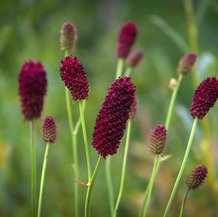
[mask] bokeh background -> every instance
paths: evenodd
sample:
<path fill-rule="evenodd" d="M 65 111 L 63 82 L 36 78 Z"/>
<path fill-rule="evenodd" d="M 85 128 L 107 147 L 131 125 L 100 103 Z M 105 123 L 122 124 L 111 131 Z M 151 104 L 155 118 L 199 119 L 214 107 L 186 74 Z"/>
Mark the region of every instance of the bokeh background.
<path fill-rule="evenodd" d="M 150 154 L 147 145 L 148 132 L 156 123 L 164 123 L 171 93 L 168 84 L 170 78 L 177 77 L 176 69 L 179 59 L 188 51 L 193 50 L 198 53 L 197 72 L 197 81 L 193 83 L 193 75 L 184 78 L 179 92 L 175 110 L 170 128 L 167 152 L 172 157 L 162 164 L 155 187 L 149 211 L 151 216 L 162 216 L 185 150 L 192 122 L 189 112 L 189 108 L 196 84 L 204 78 L 210 75 L 217 75 L 218 35 L 217 21 L 218 17 L 218 2 L 214 0 L 165 0 L 147 1 L 139 0 L 76 0 L 72 1 L 62 0 L 51 1 L 37 0 L 1 0 L 0 5 L 0 153 L 0 217 L 19 217 L 30 216 L 30 161 L 29 124 L 24 119 L 20 111 L 19 103 L 17 78 L 23 62 L 30 59 L 42 61 L 47 71 L 48 83 L 48 90 L 43 115 L 51 114 L 56 118 L 58 127 L 58 135 L 57 144 L 52 147 L 49 155 L 42 209 L 42 216 L 58 217 L 63 216 L 73 216 L 73 185 L 72 154 L 69 130 L 65 104 L 64 86 L 59 74 L 59 66 L 64 54 L 59 47 L 59 32 L 62 25 L 65 21 L 71 21 L 77 26 L 79 39 L 77 45 L 76 54 L 83 64 L 87 72 L 90 83 L 90 95 L 87 102 L 86 117 L 89 145 L 91 140 L 95 119 L 109 85 L 114 80 L 117 60 L 115 54 L 115 49 L 117 37 L 121 25 L 128 21 L 133 21 L 138 24 L 139 34 L 134 48 L 141 48 L 144 52 L 144 59 L 132 74 L 133 81 L 137 85 L 138 107 L 138 113 L 133 125 L 124 194 L 121 203 L 118 216 L 137 216 L 142 202 L 143 194 L 151 173 L 153 158 Z M 209 141 L 205 140 L 205 135 L 200 122 L 198 127 L 190 157 L 170 212 L 170 216 L 178 216 L 182 199 L 186 190 L 185 178 L 195 166 L 202 164 L 209 166 L 209 177 L 202 188 L 195 192 L 191 193 L 185 208 L 184 216 L 213 217 L 218 217 L 218 110 L 216 105 L 209 115 Z M 109 211 L 104 164 L 102 164 L 94 188 L 91 209 L 91 216 L 109 216 Z M 118 191 L 123 153 L 123 144 L 121 144 L 117 154 L 112 158 L 112 172 L 115 196 Z M 36 128 L 37 138 L 37 178 L 39 187 L 40 176 L 45 145 L 40 138 L 40 123 L 42 119 L 37 122 Z M 80 129 L 79 138 L 79 157 L 81 180 L 86 181 L 86 167 L 84 146 Z M 80 186 L 80 216 L 83 216 L 84 200 L 86 188 Z M 98 157 L 96 151 L 90 145 L 91 157 L 93 169 Z M 78 118 L 78 107 L 77 103 L 73 106 L 74 118 Z"/>

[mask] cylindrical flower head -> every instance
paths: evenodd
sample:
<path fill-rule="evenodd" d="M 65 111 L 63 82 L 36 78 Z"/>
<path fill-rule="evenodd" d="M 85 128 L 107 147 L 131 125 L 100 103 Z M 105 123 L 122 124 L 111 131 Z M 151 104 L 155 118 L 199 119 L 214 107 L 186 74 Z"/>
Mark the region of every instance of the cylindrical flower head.
<path fill-rule="evenodd" d="M 152 154 L 157 155 L 162 154 L 165 148 L 167 140 L 167 130 L 165 126 L 161 124 L 159 124 L 155 126 L 156 127 L 152 129 L 151 132 L 149 140 L 150 151 L 151 149 Z"/>
<path fill-rule="evenodd" d="M 130 23 L 126 23 L 124 26 L 123 25 L 119 34 L 117 47 L 117 51 L 116 52 L 118 57 L 122 58 L 126 58 L 128 55 L 131 49 L 131 48 L 135 41 L 137 36 L 137 25 L 133 22 L 128 22 Z"/>
<path fill-rule="evenodd" d="M 60 72 L 61 77 L 64 82 L 66 87 L 70 90 L 73 100 L 78 100 L 76 99 L 82 100 L 87 98 L 89 93 L 89 84 L 87 78 L 86 73 L 81 63 L 76 57 L 68 56 L 61 61 Z"/>
<path fill-rule="evenodd" d="M 191 52 L 188 53 L 180 59 L 178 66 L 177 71 L 179 74 L 184 74 L 184 75 L 188 74 L 191 70 L 191 69 L 194 64 L 196 60 L 197 56 L 195 53 Z"/>
<path fill-rule="evenodd" d="M 143 52 L 140 50 L 135 50 L 135 51 L 130 53 L 127 58 L 126 60 L 126 64 L 131 68 L 133 68 L 137 66 L 141 60 L 143 56 Z"/>
<path fill-rule="evenodd" d="M 192 100 L 192 103 L 190 109 L 191 115 L 195 118 L 203 119 L 211 108 L 213 107 L 218 97 L 218 81 L 216 77 L 208 77 L 208 78 L 202 81 L 196 90 Z"/>
<path fill-rule="evenodd" d="M 198 189 L 197 188 L 201 185 L 202 185 L 207 176 L 208 171 L 207 170 L 207 166 L 206 168 L 203 164 L 202 166 L 199 166 L 194 169 L 189 177 L 187 178 L 186 183 L 188 188 L 192 190 Z"/>
<path fill-rule="evenodd" d="M 120 77 L 113 82 L 110 87 L 100 110 L 97 117 L 94 129 L 92 140 L 92 144 L 94 148 L 98 151 L 98 153 L 104 157 L 115 154 L 119 146 L 121 140 L 124 134 L 124 131 L 126 127 L 126 123 L 129 117 L 130 113 L 131 106 L 133 102 L 136 88 L 132 82 L 130 77 Z"/>
<path fill-rule="evenodd" d="M 47 143 L 53 144 L 54 142 L 55 144 L 56 138 L 56 126 L 55 119 L 51 116 L 46 116 L 44 119 L 44 120 L 41 127 L 42 135 L 43 140 Z"/>
<path fill-rule="evenodd" d="M 32 120 L 40 117 L 43 108 L 44 100 L 45 95 L 47 90 L 47 82 L 46 73 L 43 66 L 40 62 L 34 61 L 26 61 L 23 65 L 20 72 L 18 80 L 19 84 L 19 95 L 21 103 L 22 112 L 26 120 Z"/>
<path fill-rule="evenodd" d="M 72 52 L 75 50 L 77 38 L 77 31 L 75 27 L 72 22 L 65 22 L 62 27 L 60 31 L 60 46 L 61 50 L 65 51 Z"/>

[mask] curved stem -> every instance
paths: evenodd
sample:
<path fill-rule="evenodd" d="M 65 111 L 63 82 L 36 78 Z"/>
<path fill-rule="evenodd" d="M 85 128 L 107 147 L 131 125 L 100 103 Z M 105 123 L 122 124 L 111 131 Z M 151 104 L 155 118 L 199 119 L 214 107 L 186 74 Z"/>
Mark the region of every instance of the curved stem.
<path fill-rule="evenodd" d="M 153 187 L 157 173 L 158 164 L 159 164 L 161 157 L 160 155 L 156 155 L 155 158 L 153 169 L 149 184 L 148 194 L 147 195 L 147 199 L 146 199 L 143 213 L 143 217 L 146 217 L 149 204 L 150 204 L 150 200 L 153 188 Z"/>
<path fill-rule="evenodd" d="M 35 217 L 36 213 L 36 160 L 35 143 L 35 133 L 34 124 L 34 120 L 33 120 L 31 121 L 30 122 L 30 135 L 31 153 L 31 167 L 32 165 L 31 172 L 31 202 L 32 212 L 32 216 Z"/>
<path fill-rule="evenodd" d="M 186 193 L 183 200 L 180 211 L 179 217 L 182 217 L 185 204 L 187 198 L 190 191 L 190 187 L 186 192 Z"/>
<path fill-rule="evenodd" d="M 117 65 L 116 78 L 120 78 L 118 77 L 122 76 L 122 72 L 124 64 L 124 59 L 123 58 L 119 58 L 118 61 Z"/>
<path fill-rule="evenodd" d="M 132 72 L 132 68 L 131 67 L 127 67 L 127 68 L 124 75 L 126 76 L 130 76 L 131 72 Z"/>
<path fill-rule="evenodd" d="M 45 176 L 47 161 L 48 154 L 50 146 L 50 145 L 51 144 L 47 143 L 45 152 L 44 157 L 42 171 L 40 185 L 39 199 L 38 204 L 38 208 L 37 217 L 40 217 L 41 215 L 41 207 L 42 201 L 43 189 Z"/>
<path fill-rule="evenodd" d="M 70 95 L 69 91 L 66 86 L 65 88 L 65 92 L 66 104 L 67 109 L 68 121 L 70 129 L 72 144 L 73 165 L 74 172 L 74 176 L 75 180 L 78 180 L 79 178 L 79 167 L 78 158 L 77 141 L 77 134 L 78 130 L 75 134 L 74 129 L 74 125 L 73 120 L 71 107 L 70 100 Z M 75 217 L 79 217 L 79 207 L 78 203 L 79 199 L 78 185 L 76 182 L 74 185 L 74 192 L 75 196 L 74 203 Z"/>
<path fill-rule="evenodd" d="M 122 171 L 120 185 L 118 196 L 115 207 L 113 215 L 115 217 L 117 216 L 117 213 L 120 202 L 122 196 L 124 185 L 126 169 L 127 159 L 129 146 L 130 140 L 131 124 L 131 120 L 128 121 L 127 131 L 125 147 L 124 154 L 122 169 Z"/>
<path fill-rule="evenodd" d="M 79 101 L 79 105 L 80 117 L 82 127 L 83 135 L 84 142 L 85 146 L 86 158 L 87 163 L 88 175 L 88 182 L 90 182 L 91 178 L 91 166 L 89 152 L 87 137 L 86 126 L 85 124 L 84 113 L 82 102 L 83 101 Z"/>
<path fill-rule="evenodd" d="M 166 119 L 165 125 L 166 129 L 168 129 L 170 125 L 170 122 L 172 117 L 172 113 L 174 108 L 175 102 L 177 96 L 178 90 L 180 86 L 181 81 L 182 81 L 183 76 L 184 75 L 180 74 L 177 81 L 177 84 L 174 90 L 173 91 L 172 96 L 171 98 L 169 107 Z"/>
<path fill-rule="evenodd" d="M 108 156 L 108 159 L 106 159 L 105 166 L 106 176 L 106 180 L 108 188 L 109 206 L 110 208 L 110 215 L 113 216 L 114 206 L 114 194 L 112 181 L 111 174 L 111 156 Z"/>
<path fill-rule="evenodd" d="M 180 169 L 180 170 L 177 177 L 172 191 L 167 205 L 164 213 L 164 217 L 166 217 L 170 208 L 171 205 L 177 189 L 179 183 L 185 167 L 186 165 L 186 164 L 189 154 L 193 140 L 197 125 L 198 120 L 199 119 L 195 118 L 193 124 L 190 135 L 189 139 L 185 153 Z"/>
<path fill-rule="evenodd" d="M 88 188 L 85 201 L 85 217 L 89 217 L 90 211 L 90 209 L 91 195 L 93 187 L 98 171 L 100 164 L 103 158 L 102 156 L 99 156 L 97 163 L 92 176 Z"/>

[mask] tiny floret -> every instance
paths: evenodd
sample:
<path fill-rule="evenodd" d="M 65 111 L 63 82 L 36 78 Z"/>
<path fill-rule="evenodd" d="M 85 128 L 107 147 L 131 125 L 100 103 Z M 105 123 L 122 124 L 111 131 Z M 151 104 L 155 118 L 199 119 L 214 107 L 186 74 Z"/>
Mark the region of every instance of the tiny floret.
<path fill-rule="evenodd" d="M 44 119 L 44 120 L 41 127 L 42 135 L 43 140 L 47 143 L 53 144 L 54 142 L 55 144 L 56 138 L 56 127 L 57 129 L 56 125 L 55 120 L 52 116 L 46 116 Z"/>
<path fill-rule="evenodd" d="M 167 131 L 166 127 L 162 124 L 157 124 L 151 131 L 149 142 L 150 149 L 152 153 L 152 154 L 156 155 L 163 154 L 163 152 L 165 148 L 167 140 Z"/>
<path fill-rule="evenodd" d="M 207 167 L 203 165 L 201 166 L 199 166 L 195 168 L 189 176 L 186 181 L 187 187 L 192 190 L 194 190 L 200 187 L 203 183 L 207 176 L 208 170 L 207 172 Z"/>
<path fill-rule="evenodd" d="M 26 61 L 21 68 L 18 80 L 19 84 L 19 95 L 21 103 L 21 107 L 23 115 L 24 115 L 25 119 L 31 121 L 31 120 L 39 118 L 43 109 L 44 99 L 47 89 L 47 82 L 46 73 L 43 66 L 40 62 L 34 61 Z"/>
<path fill-rule="evenodd" d="M 177 71 L 179 74 L 183 74 L 185 75 L 189 73 L 191 71 L 192 67 L 196 61 L 197 56 L 194 52 L 190 52 L 188 53 L 180 59 L 178 66 Z"/>
<path fill-rule="evenodd" d="M 120 77 L 113 82 L 110 87 L 100 110 L 97 117 L 95 125 L 92 139 L 92 143 L 93 147 L 97 150 L 99 154 L 105 157 L 109 155 L 114 155 L 119 147 L 120 142 L 124 134 L 125 129 L 128 118 L 129 118 L 131 106 L 134 100 L 135 90 L 136 90 L 135 86 L 131 81 L 131 77 Z"/>
<path fill-rule="evenodd" d="M 192 100 L 192 103 L 190 109 L 191 115 L 195 118 L 203 119 L 209 111 L 214 105 L 218 97 L 218 81 L 216 77 L 208 77 L 208 78 L 202 81 L 196 90 Z"/>
<path fill-rule="evenodd" d="M 83 66 L 79 60 L 76 57 L 68 56 L 61 61 L 60 72 L 61 77 L 64 82 L 66 87 L 70 90 L 73 100 L 78 100 L 76 99 L 82 100 L 87 98 L 89 93 L 89 85 L 85 70 L 84 70 Z"/>

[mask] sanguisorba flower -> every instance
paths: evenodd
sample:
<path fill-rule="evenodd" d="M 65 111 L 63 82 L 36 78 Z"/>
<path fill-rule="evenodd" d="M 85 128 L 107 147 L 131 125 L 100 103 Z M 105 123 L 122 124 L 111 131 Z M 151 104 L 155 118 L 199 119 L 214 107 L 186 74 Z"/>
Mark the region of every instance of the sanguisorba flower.
<path fill-rule="evenodd" d="M 128 67 L 133 68 L 137 66 L 143 57 L 143 53 L 142 51 L 138 49 L 139 50 L 136 50 L 130 53 L 127 58 L 126 61 L 127 66 L 130 66 Z"/>
<path fill-rule="evenodd" d="M 163 154 L 163 152 L 165 148 L 167 140 L 167 131 L 166 127 L 162 124 L 157 124 L 151 131 L 150 137 L 149 140 L 149 146 L 152 153 L 152 154 L 156 155 Z"/>
<path fill-rule="evenodd" d="M 66 87 L 70 90 L 73 100 L 78 100 L 76 99 L 82 100 L 87 98 L 89 93 L 89 85 L 85 70 L 84 70 L 83 66 L 79 60 L 76 57 L 68 56 L 61 61 L 60 72 L 61 77 L 64 82 Z"/>
<path fill-rule="evenodd" d="M 73 24 L 72 22 L 65 22 L 62 27 L 60 31 L 60 46 L 61 50 L 66 51 L 73 52 L 75 50 L 77 38 L 77 30 Z"/>
<path fill-rule="evenodd" d="M 208 170 L 207 172 L 207 167 L 203 165 L 201 166 L 199 166 L 195 168 L 189 176 L 186 181 L 187 186 L 190 190 L 194 190 L 201 186 L 206 178 L 207 176 Z"/>
<path fill-rule="evenodd" d="M 46 116 L 44 119 L 41 127 L 42 137 L 45 142 L 48 143 L 52 144 L 55 143 L 56 139 L 56 133 L 57 129 L 55 120 L 52 116 L 48 115 L 50 116 Z"/>
<path fill-rule="evenodd" d="M 21 103 L 22 112 L 26 120 L 31 120 L 39 118 L 41 116 L 42 108 L 43 110 L 44 99 L 47 89 L 47 82 L 46 73 L 43 66 L 40 62 L 29 60 L 31 61 L 26 61 L 21 68 L 18 80 L 19 84 L 19 95 Z"/>
<path fill-rule="evenodd" d="M 195 118 L 203 119 L 211 108 L 213 107 L 218 97 L 218 79 L 215 77 L 208 77 L 208 78 L 202 81 L 196 90 L 194 95 L 190 109 L 191 115 Z"/>
<path fill-rule="evenodd" d="M 122 27 L 119 34 L 117 48 L 116 52 L 118 57 L 122 58 L 126 58 L 128 55 L 131 49 L 131 48 L 135 41 L 137 36 L 137 25 L 133 22 L 129 22 L 122 26 Z"/>
<path fill-rule="evenodd" d="M 196 61 L 197 56 L 194 52 L 190 52 L 188 53 L 180 59 L 178 66 L 177 71 L 179 74 L 183 74 L 185 75 L 189 73 L 191 71 L 192 67 Z"/>
<path fill-rule="evenodd" d="M 93 147 L 98 151 L 98 153 L 104 157 L 115 154 L 119 146 L 120 141 L 124 135 L 124 131 L 126 127 L 126 123 L 129 117 L 130 113 L 131 106 L 133 102 L 136 88 L 132 82 L 130 77 L 120 77 L 113 82 L 110 87 L 100 110 L 97 117 L 94 129 L 93 137 L 92 142 Z"/>

